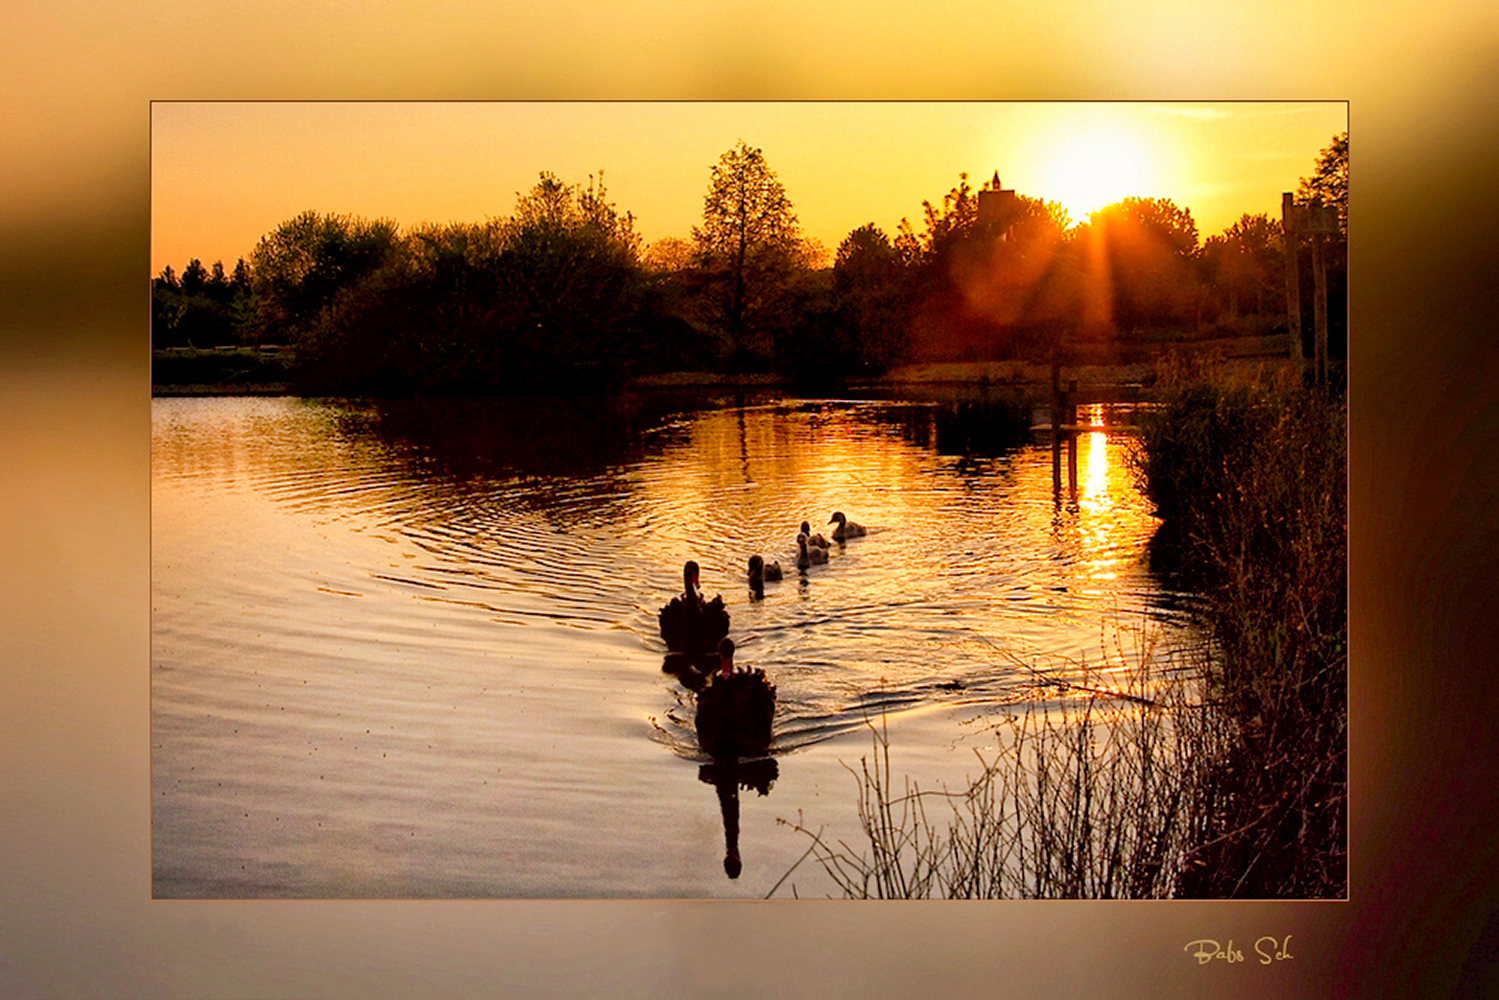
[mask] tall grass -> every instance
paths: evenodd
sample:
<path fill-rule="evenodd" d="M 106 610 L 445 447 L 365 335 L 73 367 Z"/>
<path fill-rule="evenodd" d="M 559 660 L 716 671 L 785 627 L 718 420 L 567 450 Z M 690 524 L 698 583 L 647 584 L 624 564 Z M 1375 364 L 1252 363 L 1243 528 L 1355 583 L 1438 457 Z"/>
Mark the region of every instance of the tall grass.
<path fill-rule="evenodd" d="M 1204 597 L 1198 617 L 1213 639 L 1214 653 L 1204 671 L 1211 697 L 1236 737 L 1200 782 L 1180 894 L 1222 898 L 1320 898 L 1346 895 L 1347 734 L 1346 403 L 1306 386 L 1291 376 L 1232 379 L 1178 366 L 1162 380 L 1165 405 L 1144 421 L 1137 461 L 1139 479 L 1176 541 L 1176 558 L 1189 585 Z"/>
<path fill-rule="evenodd" d="M 1222 733 L 1195 695 L 1191 671 L 1155 667 L 1150 650 L 1141 649 L 1131 661 L 1115 660 L 1099 674 L 1068 681 L 1040 675 L 1033 691 L 995 731 L 1004 744 L 991 758 L 975 751 L 979 772 L 962 791 L 923 790 L 906 779 L 898 790 L 893 786 L 888 731 L 871 723 L 874 752 L 849 769 L 859 785 L 858 814 L 863 840 L 857 848 L 844 840 L 830 842 L 802 821 L 780 821 L 811 839 L 809 853 L 847 898 L 1165 898 L 1176 894 L 1198 795 L 1193 783 L 1209 761 L 1222 754 Z"/>

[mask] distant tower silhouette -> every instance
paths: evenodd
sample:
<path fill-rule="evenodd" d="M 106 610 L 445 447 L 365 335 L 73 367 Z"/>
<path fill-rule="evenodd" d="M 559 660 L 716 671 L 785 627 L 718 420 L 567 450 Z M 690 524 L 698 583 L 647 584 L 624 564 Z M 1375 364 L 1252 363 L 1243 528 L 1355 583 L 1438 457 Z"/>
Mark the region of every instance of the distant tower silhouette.
<path fill-rule="evenodd" d="M 994 223 L 1003 227 L 1007 231 L 1013 220 L 1017 205 L 1014 189 L 1003 189 L 997 169 L 987 189 L 978 191 L 978 221 L 982 224 Z"/>

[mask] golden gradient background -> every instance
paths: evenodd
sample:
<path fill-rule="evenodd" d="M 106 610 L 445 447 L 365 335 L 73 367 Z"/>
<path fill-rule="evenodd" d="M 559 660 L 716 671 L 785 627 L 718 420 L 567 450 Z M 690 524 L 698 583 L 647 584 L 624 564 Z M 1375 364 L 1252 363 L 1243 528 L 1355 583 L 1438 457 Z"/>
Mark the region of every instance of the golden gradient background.
<path fill-rule="evenodd" d="M 970 5 L 730 3 L 656 3 L 640 14 L 620 6 L 310 0 L 297 4 L 19 2 L 7 5 L 0 62 L 0 559 L 0 996 L 328 997 L 548 995 L 717 996 L 1029 995 L 1446 996 L 1468 968 L 1499 986 L 1499 860 L 1494 841 L 1499 567 L 1499 195 L 1499 13 L 1490 2 L 1370 6 L 1356 3 L 1105 4 L 1075 0 L 979 13 Z M 1349 100 L 1352 147 L 1352 902 L 1311 904 L 874 904 L 154 902 L 149 899 L 149 667 L 148 102 L 153 99 L 807 98 Z M 1234 939 L 1251 963 L 1196 968 L 1182 946 L 1196 938 Z M 1292 935 L 1294 960 L 1266 969 L 1251 962 L 1259 934 Z"/>

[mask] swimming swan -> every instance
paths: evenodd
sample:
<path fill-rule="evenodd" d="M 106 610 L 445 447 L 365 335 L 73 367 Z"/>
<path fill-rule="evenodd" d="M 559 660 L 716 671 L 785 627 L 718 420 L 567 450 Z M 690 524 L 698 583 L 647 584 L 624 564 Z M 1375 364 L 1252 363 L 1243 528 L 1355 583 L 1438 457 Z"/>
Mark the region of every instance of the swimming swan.
<path fill-rule="evenodd" d="M 806 534 L 802 533 L 797 538 L 799 549 L 796 561 L 797 568 L 804 570 L 812 565 L 827 563 L 829 558 L 827 549 L 809 545 Z"/>
<path fill-rule="evenodd" d="M 867 533 L 864 527 L 856 523 L 848 521 L 843 512 L 838 511 L 833 514 L 829 524 L 837 523 L 838 527 L 834 529 L 832 536 L 834 540 L 842 542 L 850 538 L 861 537 Z"/>
<path fill-rule="evenodd" d="M 830 549 L 830 542 L 820 533 L 813 534 L 809 522 L 804 520 L 801 524 L 800 529 L 801 533 L 807 535 L 809 546 L 818 547 L 825 549 Z"/>
<path fill-rule="evenodd" d="M 700 571 L 697 563 L 690 560 L 683 565 L 683 593 L 661 608 L 658 615 L 661 636 L 670 651 L 694 654 L 711 652 L 720 640 L 727 636 L 729 619 L 722 597 L 717 595 L 712 601 L 705 601 L 698 591 Z"/>
<path fill-rule="evenodd" d="M 734 642 L 726 637 L 719 644 L 720 667 L 703 690 L 697 694 L 695 726 L 701 748 L 716 759 L 731 759 L 764 755 L 769 749 L 776 699 L 776 689 L 761 669 L 735 671 L 733 664 Z"/>
<path fill-rule="evenodd" d="M 768 581 L 773 582 L 782 580 L 783 576 L 782 570 L 777 560 L 767 563 L 757 554 L 750 557 L 748 565 L 748 580 L 751 587 L 758 593 L 762 592 L 764 583 Z"/>

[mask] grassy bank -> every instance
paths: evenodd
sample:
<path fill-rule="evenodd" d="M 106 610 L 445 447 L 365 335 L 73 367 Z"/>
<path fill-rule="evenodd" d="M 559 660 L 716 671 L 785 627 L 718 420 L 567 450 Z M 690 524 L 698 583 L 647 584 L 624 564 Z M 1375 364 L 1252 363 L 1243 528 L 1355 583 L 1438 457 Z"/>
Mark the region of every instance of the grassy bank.
<path fill-rule="evenodd" d="M 1187 369 L 1166 372 L 1165 405 L 1143 423 L 1138 465 L 1141 484 L 1165 520 L 1163 556 L 1204 599 L 1199 615 L 1215 646 L 1207 677 L 1211 699 L 1236 736 L 1201 785 L 1180 894 L 1197 897 L 1320 898 L 1346 894 L 1347 737 L 1346 402 L 1291 379 L 1226 379 Z"/>
<path fill-rule="evenodd" d="M 233 346 L 216 348 L 174 348 L 153 350 L 151 375 L 154 395 L 244 395 L 283 394 L 290 391 L 295 354 L 289 349 Z"/>

